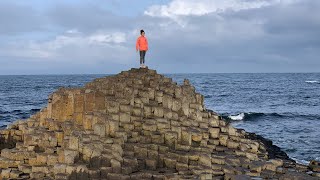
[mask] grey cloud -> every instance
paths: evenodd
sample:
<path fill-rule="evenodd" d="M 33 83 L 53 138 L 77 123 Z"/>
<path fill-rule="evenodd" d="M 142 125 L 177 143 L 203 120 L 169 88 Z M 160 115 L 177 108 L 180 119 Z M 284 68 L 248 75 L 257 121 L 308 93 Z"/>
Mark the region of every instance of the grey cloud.
<path fill-rule="evenodd" d="M 177 61 L 176 64 L 189 64 L 194 69 L 195 62 L 202 64 L 207 68 L 199 68 L 198 72 L 207 69 L 211 72 L 214 72 L 227 64 L 230 66 L 223 71 L 230 72 L 285 72 L 296 71 L 301 72 L 316 71 L 320 72 L 320 62 L 318 58 L 320 50 L 320 34 L 319 17 L 320 3 L 312 1 L 304 1 L 299 3 L 285 6 L 276 5 L 258 9 L 246 10 L 235 12 L 228 12 L 220 14 L 210 14 L 203 16 L 191 16 L 187 17 L 188 27 L 173 32 L 172 34 L 165 36 L 155 29 L 153 29 L 160 37 L 164 37 L 164 40 L 155 42 L 156 53 L 152 56 L 162 63 L 171 63 L 170 59 Z M 169 40 L 170 44 L 165 42 Z"/>
<path fill-rule="evenodd" d="M 38 32 L 44 30 L 46 27 L 45 19 L 30 6 L 19 5 L 9 2 L 8 3 L 4 2 L 0 2 L 0 22 L 1 26 L 0 31 L 0 35 L 15 35 L 23 33 Z"/>
<path fill-rule="evenodd" d="M 62 4 L 58 4 L 51 8 L 47 14 L 51 21 L 56 25 L 62 28 L 67 29 L 77 29 L 82 32 L 89 32 L 96 31 L 100 29 L 117 30 L 122 30 L 130 28 L 130 17 L 124 17 L 116 15 L 109 11 L 101 7 L 96 4 L 84 4 L 74 5 Z"/>
<path fill-rule="evenodd" d="M 180 21 L 187 23 L 183 26 L 169 18 L 151 17 L 142 14 L 136 17 L 128 17 L 116 15 L 105 9 L 94 4 L 89 6 L 59 4 L 51 8 L 44 16 L 48 18 L 49 23 L 53 28 L 65 30 L 72 29 L 77 29 L 85 35 L 101 30 L 108 31 L 117 31 L 127 33 L 127 42 L 121 45 L 127 50 L 123 51 L 115 51 L 102 46 L 91 49 L 86 46 L 82 47 L 64 47 L 62 54 L 67 58 L 75 58 L 73 64 L 62 64 L 51 62 L 47 62 L 56 73 L 62 73 L 73 67 L 74 73 L 102 73 L 106 71 L 116 73 L 123 68 L 128 68 L 138 63 L 138 54 L 134 54 L 135 41 L 139 33 L 133 35 L 131 30 L 145 29 L 149 41 L 150 49 L 147 54 L 147 64 L 161 72 L 167 73 L 174 72 L 320 72 L 319 54 L 320 50 L 320 10 L 320 2 L 312 0 L 304 0 L 299 3 L 283 6 L 275 5 L 256 9 L 244 10 L 235 12 L 229 11 L 222 13 L 213 13 L 201 16 L 181 16 Z M 79 64 L 76 59 L 84 54 L 84 61 L 96 61 L 90 65 Z M 31 71 L 42 72 L 40 67 L 46 66 L 40 63 L 37 68 L 32 66 L 23 66 Z M 105 57 L 100 57 L 96 60 L 90 59 L 96 57 L 89 54 L 100 54 L 105 51 Z M 126 60 L 126 65 L 115 62 Z M 34 29 L 38 26 L 30 26 L 26 30 Z M 115 61 L 108 61 L 108 59 L 115 59 Z M 15 68 L 11 63 L 10 68 Z M 4 72 L 2 66 L 0 71 Z M 102 68 L 115 67 L 110 69 Z M 33 19 L 38 17 L 29 17 Z"/>

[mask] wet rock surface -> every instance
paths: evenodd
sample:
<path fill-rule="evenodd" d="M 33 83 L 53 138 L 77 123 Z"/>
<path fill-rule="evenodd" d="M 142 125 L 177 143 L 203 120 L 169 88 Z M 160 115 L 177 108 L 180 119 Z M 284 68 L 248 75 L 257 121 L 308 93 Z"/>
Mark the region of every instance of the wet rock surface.
<path fill-rule="evenodd" d="M 87 84 L 83 88 L 69 89 L 62 88 L 50 95 L 47 107 L 25 121 L 17 121 L 4 130 L 0 130 L 0 147 L 1 151 L 0 162 L 0 179 L 115 179 L 249 179 L 319 179 L 319 162 L 311 161 L 309 166 L 297 164 L 271 142 L 259 136 L 234 128 L 224 120 L 216 113 L 205 108 L 203 95 L 196 92 L 194 88 L 187 79 L 182 85 L 178 85 L 169 78 L 159 74 L 155 70 L 143 69 L 132 69 L 116 75 L 97 79 Z"/>

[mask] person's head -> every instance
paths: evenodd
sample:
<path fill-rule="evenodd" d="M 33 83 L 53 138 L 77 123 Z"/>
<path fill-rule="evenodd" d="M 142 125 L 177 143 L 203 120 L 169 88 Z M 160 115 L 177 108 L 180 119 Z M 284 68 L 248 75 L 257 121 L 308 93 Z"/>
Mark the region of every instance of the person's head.
<path fill-rule="evenodd" d="M 140 33 L 143 37 L 145 34 L 144 30 L 140 30 Z"/>

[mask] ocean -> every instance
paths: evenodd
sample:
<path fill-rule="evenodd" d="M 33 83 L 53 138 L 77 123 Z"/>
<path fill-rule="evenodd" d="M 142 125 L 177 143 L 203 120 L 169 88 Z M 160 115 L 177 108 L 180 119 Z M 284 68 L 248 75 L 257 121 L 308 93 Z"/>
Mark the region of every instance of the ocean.
<path fill-rule="evenodd" d="M 306 164 L 311 160 L 320 160 L 320 73 L 243 73 L 239 74 L 233 73 L 215 73 L 211 74 L 166 74 L 180 85 L 186 77 L 195 86 L 197 91 L 204 95 L 205 99 L 206 108 L 217 112 L 232 123 L 237 128 L 244 129 L 249 132 L 253 132 L 271 140 L 284 151 L 293 159 L 301 163 Z M 4 128 L 12 122 L 18 119 L 25 119 L 37 112 L 47 104 L 48 95 L 56 90 L 60 87 L 80 87 L 96 78 L 106 76 L 106 75 L 12 75 L 7 76 L 3 75 L 0 78 L 0 127 Z"/>

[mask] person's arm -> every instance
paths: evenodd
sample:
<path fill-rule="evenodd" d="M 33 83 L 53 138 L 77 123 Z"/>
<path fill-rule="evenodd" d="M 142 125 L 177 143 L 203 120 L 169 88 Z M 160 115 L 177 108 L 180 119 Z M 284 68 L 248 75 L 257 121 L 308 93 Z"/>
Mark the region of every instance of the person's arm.
<path fill-rule="evenodd" d="M 148 42 L 146 37 L 146 41 L 147 49 L 146 49 L 148 52 Z"/>
<path fill-rule="evenodd" d="M 140 50 L 139 49 L 139 45 L 140 37 L 139 37 L 136 42 L 136 51 Z"/>

